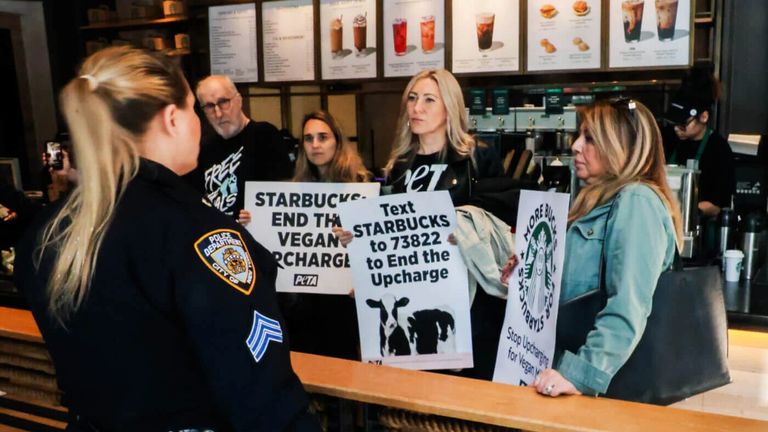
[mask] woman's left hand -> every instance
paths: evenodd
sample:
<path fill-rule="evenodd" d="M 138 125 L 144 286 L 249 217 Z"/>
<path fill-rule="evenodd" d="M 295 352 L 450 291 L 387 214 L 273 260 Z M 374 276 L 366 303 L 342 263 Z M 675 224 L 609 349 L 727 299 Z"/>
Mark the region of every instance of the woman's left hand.
<path fill-rule="evenodd" d="M 556 397 L 562 395 L 581 395 L 582 393 L 569 381 L 565 378 L 556 370 L 548 368 L 541 372 L 534 380 L 531 386 L 535 387 L 538 393 L 552 397 Z"/>

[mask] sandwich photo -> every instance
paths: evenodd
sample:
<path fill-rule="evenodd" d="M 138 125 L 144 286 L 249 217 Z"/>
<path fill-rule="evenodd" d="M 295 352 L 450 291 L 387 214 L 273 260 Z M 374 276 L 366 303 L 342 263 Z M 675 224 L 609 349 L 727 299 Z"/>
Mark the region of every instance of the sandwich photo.
<path fill-rule="evenodd" d="M 553 18 L 558 12 L 556 8 L 551 4 L 544 4 L 540 9 L 540 13 L 542 17 L 549 19 Z"/>
<path fill-rule="evenodd" d="M 580 1 L 575 1 L 572 6 L 573 12 L 574 10 L 575 15 L 580 16 L 584 16 L 590 13 L 590 8 L 586 1 L 578 0 Z"/>

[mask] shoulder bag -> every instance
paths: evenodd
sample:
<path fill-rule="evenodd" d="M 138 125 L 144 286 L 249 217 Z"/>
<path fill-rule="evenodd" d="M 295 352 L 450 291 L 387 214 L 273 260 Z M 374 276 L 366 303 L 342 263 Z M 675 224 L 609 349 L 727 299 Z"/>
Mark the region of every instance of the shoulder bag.
<path fill-rule="evenodd" d="M 612 398 L 661 405 L 668 405 L 686 398 L 731 383 L 727 361 L 728 340 L 726 315 L 720 272 L 717 266 L 698 267 L 683 269 L 677 250 L 673 267 L 660 275 L 653 298 L 651 313 L 640 341 L 626 362 L 612 379 L 605 396 Z M 598 288 L 561 304 L 558 313 L 556 348 L 576 353 L 585 342 L 587 335 L 594 327 L 597 313 L 605 307 L 607 299 L 605 288 L 605 247 L 603 243 L 600 265 L 600 280 Z M 616 204 L 615 199 L 606 220 L 606 226 Z"/>

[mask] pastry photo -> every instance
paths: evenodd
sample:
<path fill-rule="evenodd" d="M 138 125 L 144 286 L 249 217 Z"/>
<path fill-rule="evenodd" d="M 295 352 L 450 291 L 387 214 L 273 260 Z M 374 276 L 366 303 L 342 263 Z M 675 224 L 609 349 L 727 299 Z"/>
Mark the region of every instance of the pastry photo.
<path fill-rule="evenodd" d="M 590 13 L 591 8 L 590 7 L 586 1 L 580 0 L 579 1 L 575 1 L 572 6 L 575 15 L 580 16 L 584 16 Z"/>
<path fill-rule="evenodd" d="M 540 47 L 541 45 L 544 49 L 546 53 L 551 54 L 557 51 L 556 47 L 547 39 L 541 39 L 540 42 Z"/>
<path fill-rule="evenodd" d="M 579 50 L 580 51 L 585 52 L 583 51 L 587 51 L 591 48 L 589 46 L 586 42 L 585 43 L 581 37 L 575 37 L 572 41 L 574 45 L 576 45 Z"/>
<path fill-rule="evenodd" d="M 543 18 L 549 19 L 553 18 L 558 12 L 554 5 L 550 4 L 544 4 L 540 9 L 540 13 Z"/>

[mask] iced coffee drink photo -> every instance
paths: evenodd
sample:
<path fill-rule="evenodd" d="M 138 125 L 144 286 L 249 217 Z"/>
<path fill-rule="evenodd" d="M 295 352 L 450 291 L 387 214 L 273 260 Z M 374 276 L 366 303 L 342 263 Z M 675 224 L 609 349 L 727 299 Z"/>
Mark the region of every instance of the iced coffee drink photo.
<path fill-rule="evenodd" d="M 624 0 L 622 4 L 623 25 L 625 41 L 628 43 L 638 42 L 640 38 L 642 24 L 644 5 L 644 0 Z"/>
<path fill-rule="evenodd" d="M 678 9 L 678 0 L 655 0 L 658 34 L 659 41 L 665 41 L 672 40 L 674 36 L 677 11 Z"/>
<path fill-rule="evenodd" d="M 492 46 L 495 14 L 491 13 L 480 13 L 476 15 L 476 31 L 479 51 L 484 52 L 490 50 Z"/>
<path fill-rule="evenodd" d="M 358 56 L 367 48 L 367 19 L 365 15 L 358 14 L 353 21 L 353 33 L 354 45 Z"/>
<path fill-rule="evenodd" d="M 341 55 L 343 48 L 343 27 L 341 17 L 335 18 L 330 22 L 330 48 L 331 52 L 335 55 Z"/>
<path fill-rule="evenodd" d="M 425 53 L 429 53 L 433 51 L 435 46 L 435 19 L 433 15 L 421 17 L 420 27 L 421 33 L 421 41 L 422 51 Z"/>

